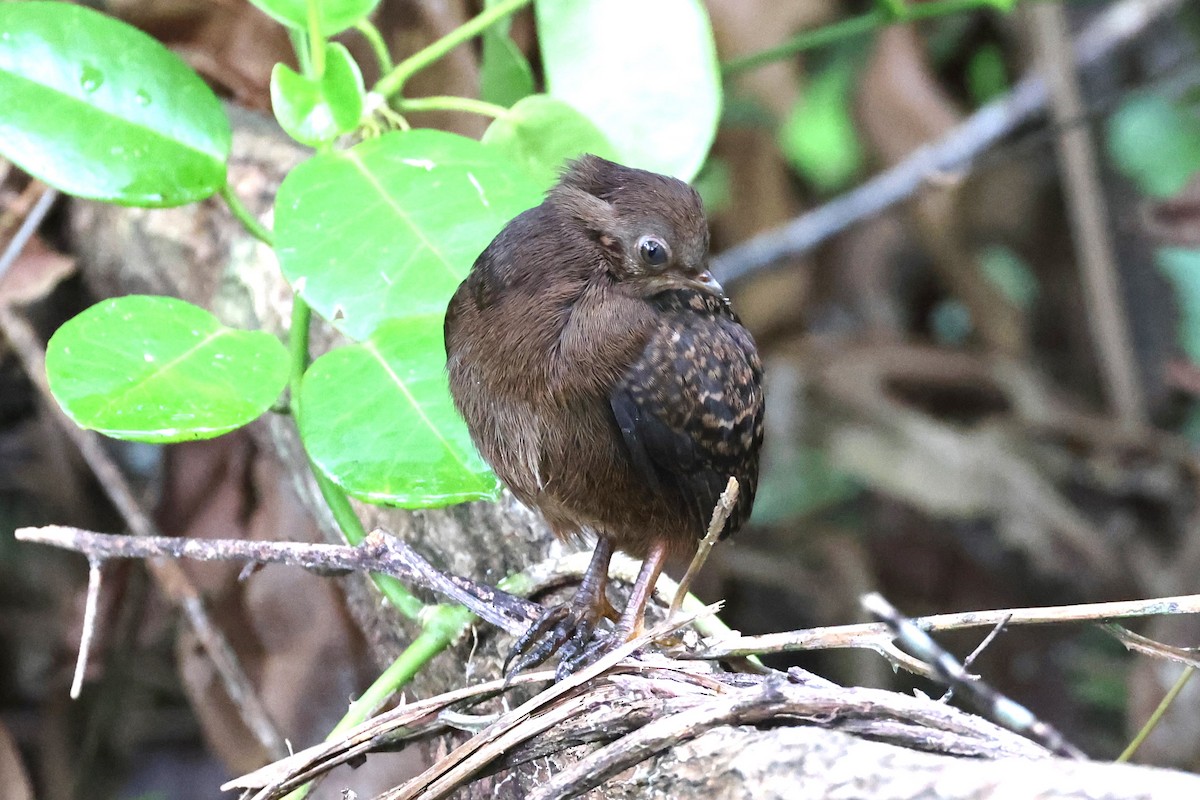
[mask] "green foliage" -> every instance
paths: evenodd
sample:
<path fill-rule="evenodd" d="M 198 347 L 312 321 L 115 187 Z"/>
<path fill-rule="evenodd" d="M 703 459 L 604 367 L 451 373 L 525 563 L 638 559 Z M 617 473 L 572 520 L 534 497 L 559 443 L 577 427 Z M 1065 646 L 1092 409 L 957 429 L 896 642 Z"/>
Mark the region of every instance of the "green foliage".
<path fill-rule="evenodd" d="M 385 321 L 368 340 L 324 354 L 304 373 L 298 408 L 299 429 L 313 462 L 348 493 L 365 501 L 411 507 L 443 505 L 496 496 L 498 482 L 475 451 L 465 427 L 452 404 L 447 383 L 440 313 Z"/>
<path fill-rule="evenodd" d="M 854 81 L 857 71 L 855 61 L 850 58 L 839 58 L 813 78 L 779 132 L 780 147 L 792 166 L 821 192 L 828 193 L 848 185 L 861 168 L 863 158 L 852 115 Z"/>
<path fill-rule="evenodd" d="M 699 0 L 539 3 L 536 16 L 551 95 L 535 95 L 532 72 L 509 36 L 506 16 L 525 4 L 518 0 L 487 0 L 485 15 L 397 65 L 377 86 L 369 108 L 359 68 L 345 48 L 325 38 L 366 20 L 378 0 L 255 0 L 255 5 L 293 30 L 301 71 L 279 64 L 272 73 L 271 94 L 276 118 L 289 136 L 320 151 L 289 174 L 276 197 L 275 232 L 255 231 L 274 245 L 283 272 L 299 299 L 357 342 L 327 354 L 299 375 L 294 391 L 300 433 L 318 470 L 357 498 L 409 506 L 436 505 L 494 495 L 497 483 L 473 448 L 446 390 L 441 322 L 446 303 L 478 254 L 509 219 L 538 202 L 566 159 L 590 152 L 690 178 L 704 161 L 714 133 L 722 97 L 711 28 Z M 17 100 L 0 108 L 1 151 L 32 173 L 72 194 L 123 203 L 170 206 L 221 193 L 246 218 L 224 181 L 231 140 L 228 121 L 211 90 L 173 54 L 130 26 L 77 5 L 36 3 L 0 4 L 0 87 Z M 255 419 L 279 397 L 289 363 L 279 343 L 266 334 L 229 330 L 204 310 L 168 298 L 125 298 L 102 303 L 68 323 L 53 338 L 47 367 L 56 399 L 79 424 L 124 439 L 175 441 L 216 435 Z M 498 116 L 481 142 L 433 130 L 412 130 L 377 99 L 472 35 L 483 35 L 483 92 L 493 104 L 471 107 Z M 638 30 L 655 30 L 653 49 L 625 35 Z M 298 362 L 307 343 L 300 333 L 291 362 Z M 403 129 L 371 138 L 388 122 Z"/>
<path fill-rule="evenodd" d="M 359 67 L 345 47 L 337 42 L 325 45 L 323 74 L 317 77 L 308 77 L 299 74 L 283 63 L 277 63 L 273 69 L 270 87 L 273 111 L 281 126 L 293 138 L 303 143 L 315 146 L 330 142 L 340 135 L 351 132 L 357 127 L 363 112 L 364 85 Z"/>
<path fill-rule="evenodd" d="M 1109 120 L 1107 142 L 1110 154 L 1117 165 L 1145 194 L 1159 198 L 1170 197 L 1184 188 L 1200 171 L 1200 117 L 1195 107 L 1176 102 L 1159 92 L 1148 91 L 1128 97 Z M 1180 313 L 1180 321 L 1177 336 L 1183 350 L 1193 362 L 1200 363 L 1200 250 L 1176 247 L 1163 247 L 1155 253 L 1156 264 L 1172 285 Z"/>
<path fill-rule="evenodd" d="M 0 153 L 34 176 L 68 194 L 135 206 L 174 206 L 206 198 L 223 186 L 231 140 L 230 126 L 215 96 L 190 68 L 158 42 L 129 26 L 84 7 L 58 2 L 0 3 Z"/>
<path fill-rule="evenodd" d="M 997 244 L 982 247 L 978 256 L 980 268 L 984 274 L 994 285 L 998 287 L 1008 300 L 1023 311 L 1030 311 L 1039 294 L 1039 287 L 1031 266 L 1017 253 L 1009 247 Z"/>
<path fill-rule="evenodd" d="M 1145 92 L 1128 97 L 1110 119 L 1108 127 L 1108 147 L 1117 165 L 1148 195 L 1166 197 L 1177 193 L 1200 169 L 1200 117 L 1194 108 L 1183 107 L 1157 92 Z"/>
<path fill-rule="evenodd" d="M 1184 351 L 1193 362 L 1200 363 L 1200 250 L 1174 247 L 1159 248 L 1155 255 L 1157 265 L 1171 283 L 1180 312 L 1180 320 L 1178 334 L 1179 342 Z"/>
<path fill-rule="evenodd" d="M 555 182 L 565 161 L 589 153 L 612 159 L 618 158 L 608 139 L 589 118 L 566 103 L 546 95 L 537 94 L 526 97 L 515 104 L 509 113 L 493 122 L 482 137 L 482 142 L 499 151 L 530 174 L 541 188 L 547 188 Z"/>
<path fill-rule="evenodd" d="M 121 439 L 160 443 L 212 438 L 235 429 L 260 416 L 279 396 L 287 380 L 288 360 L 285 348 L 271 334 L 225 328 L 211 313 L 176 298 L 132 295 L 103 301 L 62 325 L 47 344 L 46 365 L 52 392 L 64 410 L 78 425 Z"/>
<path fill-rule="evenodd" d="M 511 21 L 506 19 L 488 28 L 482 35 L 482 45 L 480 71 L 480 96 L 483 100 L 505 107 L 509 107 L 535 91 L 534 76 L 528 61 L 509 35 Z M 484 5 L 488 8 L 496 5 L 496 0 L 487 0 Z"/>
<path fill-rule="evenodd" d="M 535 5 L 543 65 L 549 94 L 582 111 L 605 133 L 624 163 L 690 180 L 700 170 L 715 135 L 722 95 L 714 41 L 706 11 L 699 0 L 572 0 L 543 0 Z"/>
<path fill-rule="evenodd" d="M 969 93 L 976 104 L 983 105 L 1007 91 L 1010 85 L 1010 80 L 1001 49 L 994 43 L 986 43 L 978 48 L 971 56 L 967 65 L 966 80 Z"/>
<path fill-rule="evenodd" d="M 350 337 L 363 341 L 386 319 L 421 315 L 437 326 L 454 289 L 465 278 L 475 258 L 510 218 L 540 201 L 539 187 L 504 155 L 473 140 L 440 131 L 423 129 L 390 133 L 346 150 L 320 154 L 296 167 L 281 185 L 276 202 L 276 246 L 282 272 L 306 303 Z"/>
<path fill-rule="evenodd" d="M 319 30 L 325 36 L 331 36 L 349 28 L 361 20 L 366 19 L 378 4 L 380 0 L 317 0 L 314 5 L 319 14 Z M 303 31 L 308 31 L 308 12 L 309 0 L 250 0 L 254 5 L 280 23 L 292 29 Z"/>

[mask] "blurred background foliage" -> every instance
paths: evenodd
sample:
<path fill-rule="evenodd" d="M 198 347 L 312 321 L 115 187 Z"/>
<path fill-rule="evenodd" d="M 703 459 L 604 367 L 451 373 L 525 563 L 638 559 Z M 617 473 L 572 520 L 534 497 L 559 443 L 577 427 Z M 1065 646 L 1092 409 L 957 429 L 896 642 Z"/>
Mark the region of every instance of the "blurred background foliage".
<path fill-rule="evenodd" d="M 767 358 L 769 420 L 763 479 L 752 528 L 717 550 L 696 591 L 705 600 L 726 599 L 725 621 L 748 634 L 858 621 L 858 595 L 877 588 L 908 614 L 1185 594 L 1200 589 L 1200 111 L 1200 7 L 1185 2 L 1131 43 L 1079 74 L 1084 113 L 1066 120 L 1042 117 L 991 148 L 966 172 L 935 176 L 911 199 L 767 270 L 755 271 L 727 287 Z M 198 694 L 177 672 L 188 670 L 187 649 L 173 638 L 173 616 L 129 565 L 118 577 L 110 625 L 82 703 L 65 701 L 80 623 L 82 564 L 50 550 L 17 547 L 6 531 L 25 524 L 64 523 L 115 531 L 119 523 L 38 402 L 7 346 L 0 342 L 0 735 L 16 742 L 43 797 L 149 797 L 166 785 L 174 798 L 214 796 L 209 787 L 230 767 L 209 722 L 196 721 Z M 938 139 L 1035 69 L 1047 47 L 1035 2 L 1014 9 L 978 8 L 885 27 L 882 15 L 856 35 L 725 73 L 725 104 L 716 143 L 696 181 L 710 210 L 716 253 L 816 208 Z M 1128 654 L 1111 638 L 1082 626 L 1010 630 L 985 650 L 973 668 L 1099 758 L 1115 756 L 1177 678 L 1178 668 Z M 185 58 L 231 103 L 267 112 L 271 66 L 294 58 L 282 29 L 242 0 L 105 0 L 92 4 L 157 36 Z M 728 67 L 803 32 L 827 30 L 883 8 L 838 0 L 708 0 L 720 61 Z M 187 530 L 194 503 L 234 503 L 219 491 L 187 493 L 184 485 L 225 487 L 244 477 L 243 450 L 186 449 L 166 474 L 147 450 L 123 448 L 168 529 Z M 479 73 L 479 53 L 514 45 L 540 79 L 533 14 L 514 17 L 510 39 L 488 37 L 411 78 L 410 96 L 458 94 L 503 101 L 512 79 Z M 384 0 L 375 20 L 396 55 L 410 53 L 477 13 L 481 3 Z M 1200 682 L 1193 682 L 1137 756 L 1148 763 L 1200 769 Z M 1073 219 L 1061 159 L 1064 134 L 1079 127 L 1090 133 L 1106 213 L 1089 227 Z M 844 683 L 934 690 L 893 670 L 874 653 L 832 652 L 771 659 L 776 665 L 799 664 Z M 1115 409 L 1095 333 L 1097 319 L 1122 319 L 1140 405 L 1132 420 Z M 1113 308 L 1089 304 L 1079 254 L 1097 227 L 1107 233 L 1121 302 Z M 30 250 L 51 270 L 69 273 L 76 254 L 58 212 Z M 0 241 L 30 202 L 23 176 L 6 169 L 0 189 Z M 1179 618 L 1143 622 L 1138 631 L 1178 646 L 1196 645 L 1200 622 Z M 475 115 L 440 111 L 411 115 L 414 122 L 479 137 L 488 121 Z M 1083 0 L 1062 6 L 1073 34 L 1086 27 L 1109 3 Z M 55 297 L 67 309 L 80 303 L 84 283 L 73 277 Z M 363 40 L 350 32 L 340 38 L 362 65 L 373 63 Z M 962 656 L 981 638 L 969 633 L 943 637 Z M 307 742 L 324 735 L 323 722 L 311 720 L 295 734 Z M 653 46 L 653 30 L 628 32 L 642 46 Z"/>

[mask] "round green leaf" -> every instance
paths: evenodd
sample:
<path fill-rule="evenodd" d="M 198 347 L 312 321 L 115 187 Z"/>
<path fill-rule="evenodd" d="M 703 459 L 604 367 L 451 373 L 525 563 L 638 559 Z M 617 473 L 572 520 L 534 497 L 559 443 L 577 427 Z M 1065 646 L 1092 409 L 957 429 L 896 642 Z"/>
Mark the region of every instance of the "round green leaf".
<path fill-rule="evenodd" d="M 352 338 L 363 340 L 386 318 L 443 313 L 451 294 L 467 274 L 475 258 L 513 216 L 541 201 L 540 187 L 506 156 L 473 140 L 440 131 L 423 129 L 390 133 L 347 150 L 320 154 L 296 167 L 283 182 L 276 199 L 276 250 L 283 274 L 311 307 Z"/>
<path fill-rule="evenodd" d="M 339 43 L 330 43 L 325 48 L 325 71 L 321 77 L 311 79 L 297 73 L 284 64 L 277 63 L 272 72 L 270 88 L 274 113 L 281 126 L 291 136 L 302 143 L 315 146 L 333 139 L 356 128 L 362 115 L 364 86 L 360 70 L 347 49 Z"/>
<path fill-rule="evenodd" d="M 1160 92 L 1144 92 L 1130 95 L 1110 118 L 1107 132 L 1108 146 L 1117 165 L 1125 174 L 1135 181 L 1142 192 L 1159 197 L 1169 197 L 1179 192 L 1200 169 L 1200 119 L 1195 110 L 1175 103 Z"/>
<path fill-rule="evenodd" d="M 700 0 L 571 0 L 537 0 L 535 10 L 548 92 L 584 113 L 601 128 L 626 164 L 691 180 L 703 163 L 715 135 L 721 104 L 721 84 L 710 21 Z"/>
<path fill-rule="evenodd" d="M 80 426 L 120 439 L 160 443 L 212 438 L 242 426 L 267 410 L 280 394 L 288 377 L 288 355 L 282 344 L 268 333 L 225 328 L 210 312 L 174 298 L 136 295 L 105 300 L 69 320 L 52 336 L 47 348 L 46 367 L 52 394 L 68 416 Z"/>
<path fill-rule="evenodd" d="M 564 102 L 541 94 L 526 97 L 515 104 L 508 114 L 495 120 L 484 133 L 482 142 L 498 149 L 527 170 L 543 188 L 548 188 L 556 181 L 564 161 L 588 153 L 611 159 L 619 158 L 607 138 L 590 119 Z"/>
<path fill-rule="evenodd" d="M 72 195 L 137 206 L 174 206 L 209 197 L 224 185 L 231 138 L 229 122 L 212 91 L 184 62 L 152 38 L 126 24 L 81 6 L 57 2 L 0 3 L 0 153 L 48 184 Z"/>
<path fill-rule="evenodd" d="M 453 406 L 447 382 L 440 314 L 385 322 L 367 341 L 334 350 L 317 359 L 306 372 L 301 385 L 297 419 L 304 445 L 315 465 L 351 495 L 364 501 L 414 508 L 446 505 L 478 499 L 494 499 L 498 490 L 497 481 L 472 445 L 468 431 Z"/>
<path fill-rule="evenodd" d="M 331 36 L 347 29 L 370 15 L 380 0 L 318 0 L 321 17 L 320 29 L 323 35 Z M 254 5 L 281 24 L 297 30 L 307 31 L 307 0 L 250 0 Z"/>

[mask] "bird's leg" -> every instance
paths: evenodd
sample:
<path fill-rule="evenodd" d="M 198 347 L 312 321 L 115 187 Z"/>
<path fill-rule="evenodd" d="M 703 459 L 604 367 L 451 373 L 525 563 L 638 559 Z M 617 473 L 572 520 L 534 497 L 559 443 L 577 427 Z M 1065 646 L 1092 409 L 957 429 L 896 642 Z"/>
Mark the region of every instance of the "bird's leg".
<path fill-rule="evenodd" d="M 644 559 L 624 611 L 611 634 L 589 645 L 585 642 L 580 642 L 578 647 L 564 648 L 562 659 L 556 673 L 556 678 L 560 680 L 567 675 L 621 644 L 641 634 L 643 630 L 644 612 L 666 560 L 668 551 L 666 541 L 658 541 Z M 574 638 L 570 644 L 575 645 Z"/>
<path fill-rule="evenodd" d="M 578 588 L 569 602 L 547 608 L 514 644 L 505 661 L 503 669 L 508 677 L 545 661 L 566 644 L 571 642 L 570 653 L 574 653 L 583 648 L 590 638 L 598 621 L 604 616 L 616 616 L 606 594 L 608 570 L 614 550 L 614 543 L 608 536 L 601 534 L 598 538 L 591 560 Z"/>
<path fill-rule="evenodd" d="M 659 539 L 644 560 L 624 611 L 616 624 L 614 634 L 618 641 L 627 641 L 641 634 L 643 630 L 645 608 L 652 594 L 667 557 L 667 541 Z"/>

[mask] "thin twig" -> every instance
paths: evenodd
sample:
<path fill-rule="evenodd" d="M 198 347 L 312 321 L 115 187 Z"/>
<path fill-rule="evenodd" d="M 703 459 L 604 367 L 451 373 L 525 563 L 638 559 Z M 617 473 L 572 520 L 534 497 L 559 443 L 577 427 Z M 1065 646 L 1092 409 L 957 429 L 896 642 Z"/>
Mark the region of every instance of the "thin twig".
<path fill-rule="evenodd" d="M 928 633 L 914 625 L 913 621 L 903 616 L 879 593 L 869 593 L 861 598 L 863 608 L 887 625 L 894 635 L 904 646 L 933 667 L 939 682 L 957 691 L 960 696 L 980 713 L 1016 733 L 1027 736 L 1057 754 L 1068 758 L 1085 759 L 1085 754 L 1066 739 L 1058 730 L 1036 717 L 1031 711 L 1002 694 L 982 680 L 968 674 L 962 664 L 936 642 Z"/>
<path fill-rule="evenodd" d="M 938 176 L 964 173 L 979 155 L 1045 109 L 1048 93 L 1043 77 L 1034 73 L 1020 80 L 1008 94 L 983 106 L 940 139 L 914 151 L 910 157 L 849 192 L 777 228 L 754 237 L 713 258 L 713 274 L 725 285 L 805 252 L 856 223 L 876 215 L 913 195 L 927 182 Z M 1150 23 L 1181 6 L 1184 0 L 1125 0 L 1102 11 L 1075 42 L 1075 63 L 1081 67 L 1090 66 L 1142 32 Z"/>
<path fill-rule="evenodd" d="M 70 691 L 70 697 L 77 700 L 80 696 L 89 653 L 94 635 L 101 583 L 101 560 L 91 559 L 89 565 L 89 574 L 81 636 L 75 670 Z"/>
<path fill-rule="evenodd" d="M 1128 650 L 1164 660 L 1170 661 L 1194 668 L 1200 668 L 1200 648 L 1193 647 L 1187 648 L 1168 645 L 1137 634 L 1117 624 L 1113 623 L 1102 626 L 1102 630 L 1111 635 L 1123 644 Z"/>
<path fill-rule="evenodd" d="M 1123 427 L 1135 428 L 1145 424 L 1147 417 L 1139 373 L 1136 365 L 1112 242 L 1110 223 L 1104 191 L 1097 167 L 1096 147 L 1089 126 L 1069 123 L 1084 116 L 1084 106 L 1075 67 L 1067 49 L 1069 38 L 1065 10 L 1060 3 L 1041 3 L 1030 8 L 1034 37 L 1043 69 L 1049 80 L 1051 114 L 1057 133 L 1055 139 L 1062 170 L 1066 203 L 1079 262 L 1089 321 L 1107 397 Z"/>
<path fill-rule="evenodd" d="M 998 636 L 1002 632 L 1006 629 L 1010 617 L 1006 617 L 1005 619 L 995 625 L 992 629 L 968 656 L 963 659 L 962 667 L 964 671 L 969 671 L 975 661 Z M 954 690 L 951 686 L 939 700 L 942 702 L 948 702 L 954 697 Z"/>
<path fill-rule="evenodd" d="M 58 196 L 58 191 L 50 187 L 44 187 L 43 191 L 0 257 L 0 277 L 1 279 L 23 250 L 42 222 Z"/>
<path fill-rule="evenodd" d="M 1104 621 L 1113 619 L 1163 615 L 1200 613 L 1200 594 L 1142 600 L 1110 602 L 1034 608 L 994 610 L 935 615 L 915 618 L 911 621 L 922 630 L 935 632 L 996 625 L 1007 617 L 1009 625 L 1055 624 Z M 865 647 L 877 649 L 882 642 L 890 643 L 892 636 L 885 625 L 873 623 L 825 627 L 753 636 L 739 636 L 715 642 L 694 653 L 680 654 L 681 658 L 711 659 L 758 654 L 850 647 Z"/>
<path fill-rule="evenodd" d="M 739 493 L 739 483 L 735 477 L 730 476 L 725 489 L 714 508 L 709 527 L 674 594 L 667 617 L 669 619 L 679 611 L 695 577 L 703 566 L 724 529 L 727 520 L 737 502 Z"/>
<path fill-rule="evenodd" d="M 157 536 L 130 536 L 98 533 L 68 526 L 46 526 L 17 529 L 16 536 L 19 540 L 40 543 L 78 551 L 92 558 L 139 558 L 144 559 L 185 558 L 203 561 L 239 561 L 293 565 L 324 574 L 334 571 L 382 572 L 428 588 L 464 605 L 489 622 L 514 634 L 521 634 L 542 611 L 535 604 L 484 584 L 440 572 L 407 544 L 381 529 L 373 530 L 360 545 L 218 539 L 197 539 Z"/>

